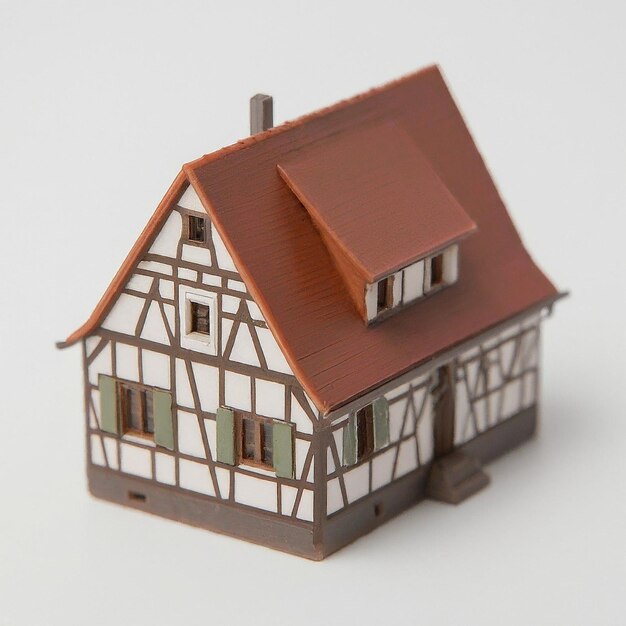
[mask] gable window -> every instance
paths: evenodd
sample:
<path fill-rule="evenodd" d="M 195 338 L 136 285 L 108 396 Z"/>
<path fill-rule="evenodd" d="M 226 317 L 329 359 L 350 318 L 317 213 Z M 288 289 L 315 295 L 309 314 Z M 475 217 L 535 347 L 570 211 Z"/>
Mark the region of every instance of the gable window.
<path fill-rule="evenodd" d="M 393 303 L 393 277 L 388 277 L 379 281 L 377 285 L 377 313 L 380 313 L 392 307 Z"/>
<path fill-rule="evenodd" d="M 270 470 L 274 468 L 273 457 L 273 423 L 266 419 L 242 415 L 240 421 L 240 457 L 242 462 L 247 464 L 259 466 Z"/>
<path fill-rule="evenodd" d="M 189 349 L 202 351 L 209 354 L 216 354 L 217 325 L 218 323 L 216 301 L 215 295 L 208 292 L 196 292 L 182 285 L 180 302 L 181 322 L 181 347 Z"/>
<path fill-rule="evenodd" d="M 191 332 L 206 335 L 210 335 L 210 309 L 208 305 L 198 302 L 192 301 L 190 302 L 191 312 Z"/>
<path fill-rule="evenodd" d="M 120 410 L 122 434 L 127 433 L 152 438 L 154 434 L 154 409 L 153 394 L 151 390 L 135 385 L 119 382 L 118 387 L 119 411 Z"/>
<path fill-rule="evenodd" d="M 431 287 L 434 287 L 443 284 L 444 280 L 444 254 L 440 253 L 430 259 L 431 279 Z"/>
<path fill-rule="evenodd" d="M 204 243 L 206 238 L 206 220 L 202 216 L 190 215 L 187 218 L 187 237 L 189 241 L 200 243 Z"/>

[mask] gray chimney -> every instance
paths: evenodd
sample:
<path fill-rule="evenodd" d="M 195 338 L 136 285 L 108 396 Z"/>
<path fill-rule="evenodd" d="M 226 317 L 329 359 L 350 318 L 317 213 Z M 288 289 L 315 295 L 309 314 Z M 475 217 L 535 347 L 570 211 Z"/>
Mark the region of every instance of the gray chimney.
<path fill-rule="evenodd" d="M 251 135 L 257 134 L 273 127 L 273 100 L 271 96 L 263 94 L 255 94 L 250 100 L 250 131 Z"/>

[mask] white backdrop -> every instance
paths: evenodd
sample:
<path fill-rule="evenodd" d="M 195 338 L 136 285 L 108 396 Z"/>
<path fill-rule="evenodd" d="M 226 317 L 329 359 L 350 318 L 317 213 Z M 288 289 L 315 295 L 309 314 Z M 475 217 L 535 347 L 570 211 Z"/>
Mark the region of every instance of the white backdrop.
<path fill-rule="evenodd" d="M 1 174 L 0 407 L 0 625 L 279 624 L 626 624 L 626 417 L 624 413 L 626 361 L 623 240 L 626 188 L 626 55 L 623 2 L 616 1 L 434 2 L 225 2 L 193 1 L 41 2 L 0 0 L 0 170 Z M 458 508 L 425 502 L 322 563 L 317 564 L 91 499 L 84 478 L 83 422 L 79 349 L 57 353 L 52 344 L 84 321 L 182 164 L 247 135 L 247 98 L 260 90 L 274 95 L 277 124 L 434 62 L 441 66 L 530 251 L 560 287 L 574 292 L 545 326 L 541 437 L 489 467 L 493 485 Z"/>

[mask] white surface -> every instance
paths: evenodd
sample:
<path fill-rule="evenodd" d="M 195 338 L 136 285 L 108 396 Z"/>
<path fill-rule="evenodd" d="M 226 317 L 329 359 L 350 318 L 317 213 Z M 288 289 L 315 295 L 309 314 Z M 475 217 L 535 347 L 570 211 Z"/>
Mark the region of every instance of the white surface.
<path fill-rule="evenodd" d="M 183 625 L 234 624 L 243 588 L 248 606 L 272 606 L 276 612 L 258 611 L 255 624 L 343 624 L 617 625 L 625 623 L 626 535 L 625 297 L 623 288 L 626 170 L 624 9 L 619 2 L 507 2 L 276 3 L 132 2 L 4 2 L 0 4 L 0 151 L 2 230 L 0 310 L 2 421 L 0 548 L 0 625 Z M 248 133 L 247 98 L 260 90 L 274 95 L 276 122 L 291 119 L 435 61 L 440 63 L 529 249 L 560 287 L 574 291 L 543 329 L 543 420 L 540 438 L 491 466 L 492 486 L 458 508 L 425 502 L 322 563 L 314 563 L 91 499 L 86 492 L 84 473 L 84 427 L 79 348 L 59 354 L 51 345 L 85 320 L 183 163 L 243 137 Z M 281 602 L 267 604 L 268 590 L 277 588 Z M 133 580 L 133 594 L 120 590 Z"/>

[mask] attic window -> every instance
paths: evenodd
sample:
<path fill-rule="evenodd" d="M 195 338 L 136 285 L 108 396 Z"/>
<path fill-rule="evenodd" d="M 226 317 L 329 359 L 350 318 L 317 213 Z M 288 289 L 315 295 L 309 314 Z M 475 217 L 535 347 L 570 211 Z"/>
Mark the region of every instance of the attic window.
<path fill-rule="evenodd" d="M 390 308 L 393 303 L 393 277 L 388 277 L 379 281 L 377 287 L 377 313 L 380 313 Z"/>
<path fill-rule="evenodd" d="M 181 301 L 181 346 L 188 349 L 197 350 L 211 354 L 216 354 L 217 309 L 215 298 L 213 294 L 195 292 L 183 287 Z"/>
<path fill-rule="evenodd" d="M 204 243 L 206 236 L 206 222 L 203 217 L 194 215 L 188 215 L 188 228 L 187 237 L 189 241 L 200 243 Z"/>
<path fill-rule="evenodd" d="M 190 302 L 191 312 L 191 332 L 206 335 L 210 335 L 210 309 L 208 305 L 193 301 Z"/>
<path fill-rule="evenodd" d="M 441 285 L 444 281 L 444 256 L 442 252 L 430 259 L 431 279 L 431 287 Z"/>

